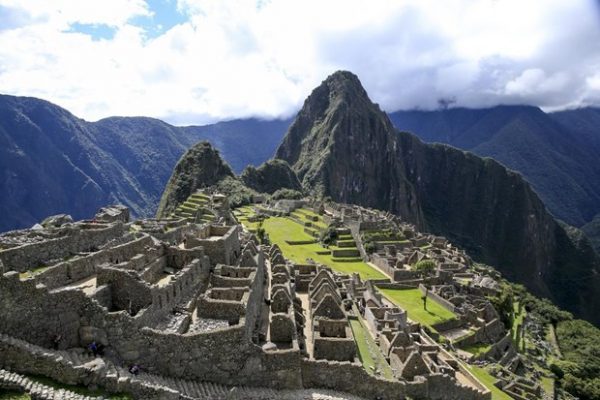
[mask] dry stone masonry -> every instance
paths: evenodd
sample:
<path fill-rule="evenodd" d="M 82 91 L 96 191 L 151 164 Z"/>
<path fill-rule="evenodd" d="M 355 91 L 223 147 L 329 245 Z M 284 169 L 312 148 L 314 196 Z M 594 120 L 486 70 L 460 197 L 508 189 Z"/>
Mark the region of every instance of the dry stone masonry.
<path fill-rule="evenodd" d="M 507 374 L 519 369 L 519 358 L 486 295 L 498 289 L 493 274 L 475 272 L 467 255 L 442 238 L 423 234 L 389 214 L 352 206 L 303 200 L 259 206 L 264 215 L 286 215 L 300 207 L 311 207 L 343 237 L 335 249 L 350 252 L 338 256 L 363 259 L 383 271 L 390 279 L 362 281 L 357 274 L 344 276 L 321 264 L 290 262 L 276 244 L 261 244 L 255 235 L 239 225 L 224 195 L 205 191 L 194 194 L 168 218 L 130 221 L 128 210 L 121 206 L 103 207 L 93 219 L 75 222 L 67 216 L 52 217 L 32 229 L 10 232 L 0 237 L 0 369 L 0 387 L 27 392 L 35 399 L 86 399 L 31 383 L 28 375 L 41 375 L 65 384 L 98 388 L 107 393 L 128 393 L 139 399 L 247 399 L 310 398 L 455 399 L 491 399 L 491 393 L 447 350 L 479 342 L 493 345 L 486 356 L 506 366 Z M 455 320 L 427 328 L 411 320 L 411 315 L 382 296 L 382 288 L 415 288 L 458 316 Z M 351 321 L 364 321 L 365 333 L 371 336 L 392 374 L 388 378 L 363 368 Z M 414 267 L 429 259 L 434 267 L 423 271 Z M 447 346 L 439 345 L 442 336 Z"/>

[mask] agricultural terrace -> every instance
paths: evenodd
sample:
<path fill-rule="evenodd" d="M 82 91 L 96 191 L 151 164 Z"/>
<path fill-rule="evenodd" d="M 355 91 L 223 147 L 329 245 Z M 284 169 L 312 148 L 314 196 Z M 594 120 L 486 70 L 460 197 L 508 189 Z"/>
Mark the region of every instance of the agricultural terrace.
<path fill-rule="evenodd" d="M 512 400 L 512 398 L 494 385 L 497 379 L 488 372 L 485 368 L 467 364 L 463 364 L 476 378 L 492 392 L 492 400 Z"/>
<path fill-rule="evenodd" d="M 423 306 L 422 294 L 420 290 L 416 289 L 380 289 L 381 293 L 389 300 L 401 308 L 407 311 L 410 319 L 423 325 L 430 327 L 433 325 L 456 318 L 455 314 L 440 305 L 431 298 L 427 298 L 427 309 L 425 310 Z"/>
<path fill-rule="evenodd" d="M 244 225 L 249 231 L 254 232 L 258 229 L 259 222 L 250 222 L 248 219 L 256 214 L 255 213 L 251 206 L 246 206 L 235 209 L 233 212 L 236 217 L 240 223 Z"/>
<path fill-rule="evenodd" d="M 341 257 L 332 258 L 332 249 L 327 249 L 320 245 L 315 238 L 304 231 L 304 226 L 297 222 L 287 217 L 271 217 L 264 220 L 262 225 L 272 244 L 276 244 L 280 247 L 285 257 L 297 263 L 306 263 L 307 259 L 311 259 L 318 263 L 326 265 L 338 272 L 347 274 L 358 273 L 362 279 L 386 279 L 385 275 L 379 271 L 373 268 L 361 260 L 354 257 L 345 259 Z M 251 224 L 243 216 L 238 218 L 243 225 L 250 229 Z M 247 214 L 246 207 L 236 210 Z"/>
<path fill-rule="evenodd" d="M 331 254 L 331 250 L 325 248 L 316 242 L 315 238 L 304 232 L 304 228 L 299 224 L 289 218 L 281 217 L 271 217 L 264 221 L 263 227 L 268 235 L 271 242 L 277 244 L 281 249 L 285 257 L 297 263 L 306 263 L 307 259 L 311 259 L 318 263 L 324 264 L 341 273 L 349 274 L 358 273 L 362 279 L 386 279 L 385 275 L 362 261 L 342 261 L 338 259 L 334 259 Z M 288 242 L 299 242 L 302 244 L 291 244 Z"/>

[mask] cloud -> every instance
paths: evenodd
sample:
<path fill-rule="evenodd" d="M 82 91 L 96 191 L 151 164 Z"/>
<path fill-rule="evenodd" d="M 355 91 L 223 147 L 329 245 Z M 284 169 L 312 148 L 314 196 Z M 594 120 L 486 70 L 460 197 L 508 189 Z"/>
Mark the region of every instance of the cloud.
<path fill-rule="evenodd" d="M 600 99 L 600 20 L 594 2 L 547 0 L 451 0 L 447 1 L 419 0 L 367 2 L 356 0 L 273 0 L 269 1 L 227 0 L 120 0 L 86 1 L 0 0 L 0 91 L 11 94 L 37 96 L 58 103 L 82 117 L 93 120 L 112 115 L 144 115 L 162 118 L 177 124 L 196 123 L 250 116 L 269 118 L 286 117 L 297 111 L 310 91 L 331 72 L 344 68 L 358 74 L 373 100 L 387 110 L 438 107 L 439 98 L 456 98 L 455 105 L 473 107 L 525 103 L 552 109 L 597 104 Z M 185 16 L 163 30 L 139 23 L 139 17 L 158 21 L 170 6 L 170 19 L 176 14 Z M 78 25 L 107 26 L 115 34 L 96 38 Z"/>

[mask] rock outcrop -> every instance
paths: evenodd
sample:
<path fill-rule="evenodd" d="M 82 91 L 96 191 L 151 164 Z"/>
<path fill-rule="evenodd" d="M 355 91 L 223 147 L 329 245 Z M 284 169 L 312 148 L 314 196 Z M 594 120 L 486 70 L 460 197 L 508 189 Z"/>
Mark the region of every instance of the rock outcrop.
<path fill-rule="evenodd" d="M 206 188 L 217 184 L 228 177 L 233 178 L 234 174 L 228 164 L 224 162 L 220 156 L 219 151 L 214 148 L 207 142 L 200 142 L 188 150 L 182 157 L 177 164 L 161 198 L 157 213 L 158 218 L 167 216 L 174 211 L 177 206 L 185 201 L 188 197 L 199 189 Z"/>
<path fill-rule="evenodd" d="M 259 167 L 249 166 L 245 168 L 240 177 L 246 186 L 255 190 L 258 192 L 271 194 L 280 189 L 290 189 L 300 191 L 302 188 L 298 178 L 287 162 L 278 159 L 274 159 L 266 162 Z"/>
<path fill-rule="evenodd" d="M 305 102 L 276 153 L 276 157 L 287 161 L 298 176 L 306 190 L 318 195 L 330 196 L 336 201 L 363 205 L 393 212 L 424 230 L 443 235 L 467 249 L 476 259 L 496 266 L 510 279 L 522 282 L 538 295 L 549 297 L 562 306 L 599 324 L 600 317 L 592 312 L 600 303 L 600 279 L 597 272 L 599 261 L 594 252 L 581 252 L 581 245 L 576 245 L 548 212 L 537 195 L 519 174 L 508 170 L 498 163 L 445 145 L 427 145 L 413 135 L 395 130 L 386 114 L 371 102 L 356 76 L 348 72 L 336 72 L 315 89 Z"/>

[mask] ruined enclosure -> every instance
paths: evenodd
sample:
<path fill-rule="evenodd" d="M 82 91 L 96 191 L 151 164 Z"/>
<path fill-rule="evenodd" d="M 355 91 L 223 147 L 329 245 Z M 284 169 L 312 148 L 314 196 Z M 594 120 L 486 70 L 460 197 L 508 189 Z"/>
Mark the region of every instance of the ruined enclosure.
<path fill-rule="evenodd" d="M 170 398 L 203 399 L 202 388 L 211 384 L 225 396 L 229 387 L 266 387 L 270 390 L 315 387 L 344 391 L 369 398 L 383 394 L 390 398 L 417 397 L 467 399 L 489 399 L 489 391 L 462 384 L 456 378 L 456 365 L 408 319 L 406 311 L 385 302 L 374 283 L 361 281 L 357 276 L 342 275 L 316 263 L 291 263 L 276 245 L 260 245 L 256 237 L 235 223 L 198 222 L 192 217 L 141 220 L 130 222 L 125 208 L 108 207 L 90 221 L 71 222 L 39 231 L 19 231 L 1 237 L 0 316 L 0 367 L 23 373 L 47 375 L 58 381 L 81 385 L 98 385 L 109 391 L 126 391 L 138 398 Z M 348 318 L 362 318 L 366 327 L 364 333 L 378 339 L 371 351 L 381 352 L 396 374 L 386 380 L 361 364 L 360 338 L 355 337 Z M 488 330 L 495 325 L 495 316 L 485 305 L 467 297 L 468 304 L 475 304 L 461 321 Z M 457 291 L 448 290 L 453 275 L 431 286 L 431 293 L 458 308 Z M 81 355 L 92 342 L 103 345 L 103 354 L 99 356 L 106 367 L 85 373 L 89 359 Z M 425 254 L 431 259 L 435 253 L 439 268 L 455 274 L 445 242 L 439 241 L 440 247 Z M 228 222 L 226 198 L 213 199 L 211 193 L 202 207 L 217 207 L 213 213 Z M 377 227 L 376 220 L 351 224 L 366 212 L 354 208 L 343 215 L 350 227 Z M 424 258 L 407 252 L 407 247 L 386 248 L 385 257 Z M 143 365 L 144 373 L 133 378 L 123 366 L 134 364 Z M 306 202 L 284 204 L 288 207 L 307 206 Z M 334 215 L 326 220 L 342 219 Z M 24 312 L 30 317 L 23 323 Z"/>

